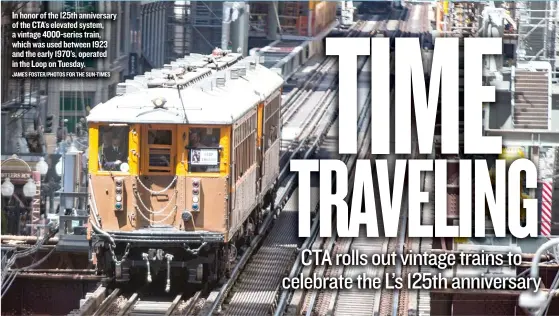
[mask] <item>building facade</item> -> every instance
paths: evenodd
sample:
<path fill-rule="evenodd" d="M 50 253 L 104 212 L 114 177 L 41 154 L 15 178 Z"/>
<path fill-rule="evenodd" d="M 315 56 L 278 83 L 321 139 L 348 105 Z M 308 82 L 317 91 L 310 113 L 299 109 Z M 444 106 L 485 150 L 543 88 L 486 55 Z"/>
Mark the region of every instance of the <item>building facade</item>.
<path fill-rule="evenodd" d="M 49 113 L 55 116 L 55 124 L 66 119 L 66 124 L 69 133 L 75 133 L 78 121 L 87 115 L 88 109 L 99 103 L 103 102 L 116 95 L 116 85 L 128 75 L 131 67 L 134 72 L 134 65 L 130 65 L 131 54 L 137 53 L 138 43 L 137 37 L 138 31 L 132 27 L 138 27 L 137 12 L 134 2 L 108 2 L 86 1 L 80 2 L 68 1 L 62 2 L 49 2 L 49 11 L 55 11 L 98 12 L 118 13 L 116 21 L 106 22 L 102 35 L 103 39 L 109 41 L 108 58 L 93 60 L 86 63 L 87 70 L 110 71 L 112 76 L 107 79 L 97 79 L 93 80 L 81 79 L 61 79 L 49 80 L 48 105 Z"/>
<path fill-rule="evenodd" d="M 0 87 L 1 85 L 1 123 L 2 127 L 1 140 L 1 153 L 40 153 L 45 150 L 40 129 L 45 117 L 49 85 L 47 81 L 34 79 L 15 79 L 11 77 L 12 31 L 11 25 L 12 19 L 12 12 L 36 13 L 45 10 L 46 6 L 45 2 L 35 2 L 26 1 L 22 2 L 7 2 L 2 4 L 2 36 L 1 65 L 2 69 Z"/>

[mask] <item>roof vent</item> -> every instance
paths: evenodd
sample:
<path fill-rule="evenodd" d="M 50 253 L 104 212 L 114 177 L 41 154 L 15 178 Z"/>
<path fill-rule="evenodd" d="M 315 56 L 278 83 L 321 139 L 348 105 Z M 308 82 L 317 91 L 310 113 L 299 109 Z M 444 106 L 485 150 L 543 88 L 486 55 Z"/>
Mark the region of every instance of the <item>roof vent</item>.
<path fill-rule="evenodd" d="M 222 77 L 220 78 L 216 78 L 216 85 L 217 87 L 221 87 L 225 86 L 226 79 Z"/>
<path fill-rule="evenodd" d="M 238 73 L 238 74 L 240 77 L 245 76 L 246 76 L 247 72 L 247 71 L 246 67 L 241 67 L 237 69 Z"/>
<path fill-rule="evenodd" d="M 126 89 L 127 85 L 126 83 L 118 83 L 117 86 L 116 91 L 116 95 L 124 95 L 126 93 Z"/>
<path fill-rule="evenodd" d="M 239 69 L 231 69 L 231 71 L 230 75 L 232 80 L 238 79 L 239 77 Z"/>

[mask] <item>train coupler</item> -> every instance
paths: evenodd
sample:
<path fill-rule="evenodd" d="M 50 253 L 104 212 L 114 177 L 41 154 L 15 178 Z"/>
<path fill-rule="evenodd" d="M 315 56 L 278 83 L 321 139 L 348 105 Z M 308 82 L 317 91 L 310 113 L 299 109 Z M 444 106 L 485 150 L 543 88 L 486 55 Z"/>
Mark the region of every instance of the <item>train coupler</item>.
<path fill-rule="evenodd" d="M 142 258 L 145 262 L 146 260 L 147 272 L 147 282 L 150 283 L 152 282 L 152 279 L 150 270 L 150 265 L 149 258 L 147 253 L 142 253 Z"/>
<path fill-rule="evenodd" d="M 169 254 L 166 254 L 165 257 L 167 260 L 167 278 L 166 283 L 165 292 L 170 292 L 171 283 L 170 279 L 171 275 L 171 260 L 173 260 L 173 255 Z"/>

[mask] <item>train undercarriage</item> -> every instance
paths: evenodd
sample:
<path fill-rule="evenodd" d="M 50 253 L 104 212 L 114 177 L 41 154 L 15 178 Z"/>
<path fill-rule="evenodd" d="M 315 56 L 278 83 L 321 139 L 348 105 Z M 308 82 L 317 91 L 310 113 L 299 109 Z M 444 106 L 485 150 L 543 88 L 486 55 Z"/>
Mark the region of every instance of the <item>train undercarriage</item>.
<path fill-rule="evenodd" d="M 266 209 L 273 210 L 276 193 L 275 188 L 266 194 L 259 205 L 253 209 L 251 214 L 230 240 L 226 243 L 224 234 L 204 231 L 182 231 L 171 225 L 153 226 L 129 232 L 115 231 L 107 232 L 109 236 L 98 234 L 93 235 L 90 244 L 93 262 L 96 266 L 98 274 L 107 276 L 111 281 L 118 283 L 126 283 L 132 281 L 137 284 L 164 284 L 165 291 L 169 292 L 172 286 L 177 286 L 213 284 L 229 276 L 237 258 L 250 243 L 257 234 L 265 218 Z"/>

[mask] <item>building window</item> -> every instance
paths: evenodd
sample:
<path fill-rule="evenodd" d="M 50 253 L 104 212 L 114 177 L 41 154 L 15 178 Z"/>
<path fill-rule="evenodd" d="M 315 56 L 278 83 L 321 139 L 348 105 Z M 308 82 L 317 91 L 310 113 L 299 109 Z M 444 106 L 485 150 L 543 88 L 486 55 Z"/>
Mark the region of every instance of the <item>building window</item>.
<path fill-rule="evenodd" d="M 128 5 L 124 2 L 119 2 L 119 13 L 118 18 L 120 21 L 120 33 L 119 31 L 120 36 L 119 47 L 120 55 L 122 55 L 126 53 L 126 48 L 125 50 L 127 44 L 126 37 L 127 32 L 126 31 L 125 6 Z"/>
<path fill-rule="evenodd" d="M 79 1 L 81 2 L 73 1 L 64 1 L 64 11 L 70 12 L 87 13 L 94 13 L 98 12 L 97 5 L 99 4 L 95 1 Z M 86 68 L 96 68 L 96 60 L 93 58 L 87 58 L 83 59 Z M 74 41 L 86 43 L 91 41 L 81 38 L 83 39 L 74 39 Z M 77 54 L 82 50 L 79 49 L 72 50 Z M 82 30 L 77 29 L 74 29 L 74 31 L 78 32 Z M 71 29 L 68 30 L 71 31 Z"/>
<path fill-rule="evenodd" d="M 76 125 L 82 117 L 87 116 L 86 109 L 87 107 L 91 107 L 94 99 L 94 92 L 62 92 L 60 97 L 59 106 L 61 118 L 67 119 L 66 127 L 68 131 L 75 132 Z"/>
<path fill-rule="evenodd" d="M 128 144 L 129 126 L 101 126 L 99 129 L 98 158 L 100 171 L 120 171 L 122 164 L 128 162 L 129 142 Z"/>
<path fill-rule="evenodd" d="M 81 111 L 85 110 L 85 106 L 91 104 L 92 99 L 88 98 L 82 98 L 75 96 L 77 97 L 65 97 L 61 96 L 60 99 L 60 111 Z"/>
<path fill-rule="evenodd" d="M 112 62 L 119 56 L 117 56 L 118 36 L 118 24 L 113 21 L 112 22 L 108 22 L 110 23 L 110 27 L 109 32 L 110 30 L 109 45 L 109 61 Z M 110 7 L 109 13 L 113 13 L 118 12 L 118 3 L 114 2 L 107 2 Z"/>
<path fill-rule="evenodd" d="M 116 96 L 116 93 L 117 83 L 113 84 L 108 87 L 108 98 L 110 99 Z"/>

